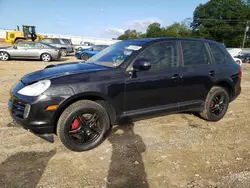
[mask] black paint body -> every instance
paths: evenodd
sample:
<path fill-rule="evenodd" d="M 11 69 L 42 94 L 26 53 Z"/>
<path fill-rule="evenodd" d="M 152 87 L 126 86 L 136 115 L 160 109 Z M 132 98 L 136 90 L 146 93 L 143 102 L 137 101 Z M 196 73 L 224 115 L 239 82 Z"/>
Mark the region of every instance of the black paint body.
<path fill-rule="evenodd" d="M 9 102 L 9 107 L 12 117 L 25 128 L 30 130 L 36 134 L 55 133 L 57 121 L 64 109 L 75 101 L 84 99 L 93 100 L 104 100 L 108 102 L 105 107 L 108 111 L 112 124 L 117 124 L 123 117 L 134 119 L 164 113 L 172 113 L 186 111 L 195 111 L 199 112 L 203 109 L 203 105 L 206 97 L 211 88 L 216 85 L 221 85 L 230 91 L 231 101 L 237 97 L 241 92 L 241 88 L 240 84 L 241 80 L 239 76 L 240 68 L 233 60 L 231 56 L 224 50 L 225 55 L 231 61 L 224 64 L 217 64 L 213 58 L 211 58 L 212 64 L 208 65 L 191 67 L 184 67 L 180 42 L 188 40 L 197 40 L 199 39 L 165 38 L 158 39 L 137 39 L 143 42 L 143 47 L 123 62 L 121 66 L 114 68 L 105 67 L 100 65 L 82 63 L 84 62 L 69 63 L 53 66 L 24 76 L 11 90 L 11 98 Z M 178 49 L 179 66 L 155 72 L 140 71 L 132 72 L 131 69 L 133 63 L 137 56 L 145 50 L 149 46 L 162 41 L 171 41 L 176 42 Z M 28 97 L 16 93 L 25 86 L 36 82 L 43 79 L 51 79 L 51 87 L 38 97 Z M 18 104 L 31 104 L 31 109 L 28 118 L 20 118 L 13 107 Z M 46 111 L 46 108 L 51 105 L 59 105 L 56 111 Z M 221 45 L 212 41 L 203 40 L 199 40 L 207 44 L 212 43 Z"/>

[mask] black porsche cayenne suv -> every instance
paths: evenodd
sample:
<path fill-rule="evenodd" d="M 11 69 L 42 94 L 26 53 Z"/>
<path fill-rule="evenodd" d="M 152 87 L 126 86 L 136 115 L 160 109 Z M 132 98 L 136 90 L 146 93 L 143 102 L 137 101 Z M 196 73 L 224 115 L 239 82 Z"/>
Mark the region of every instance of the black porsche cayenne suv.
<path fill-rule="evenodd" d="M 223 45 L 213 41 L 196 39 L 176 38 L 155 38 L 153 39 L 141 39 L 121 41 L 112 45 L 86 61 L 47 66 L 46 68 L 26 75 L 11 89 L 11 97 L 8 105 L 12 117 L 25 128 L 38 135 L 47 139 L 53 138 L 54 133 L 68 149 L 75 151 L 83 151 L 91 149 L 99 145 L 105 138 L 106 133 L 111 129 L 112 125 L 118 124 L 124 119 L 135 120 L 167 113 L 174 113 L 187 111 L 199 113 L 201 117 L 209 121 L 218 121 L 225 115 L 229 104 L 241 93 L 241 78 L 242 74 L 240 66 L 236 64 Z"/>

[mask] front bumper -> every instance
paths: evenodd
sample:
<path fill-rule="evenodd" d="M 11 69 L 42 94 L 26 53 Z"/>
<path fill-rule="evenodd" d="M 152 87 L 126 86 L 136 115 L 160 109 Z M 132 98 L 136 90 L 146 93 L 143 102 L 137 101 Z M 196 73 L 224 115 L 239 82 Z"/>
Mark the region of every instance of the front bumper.
<path fill-rule="evenodd" d="M 55 123 L 53 122 L 53 118 L 55 114 L 55 111 L 47 111 L 46 108 L 51 105 L 59 104 L 62 100 L 58 98 L 56 98 L 52 100 L 52 98 L 44 95 L 42 95 L 38 97 L 29 97 L 18 94 L 17 91 L 24 87 L 23 83 L 22 82 L 18 82 L 13 88 L 11 92 L 11 97 L 8 103 L 8 106 L 11 117 L 19 124 L 25 129 L 26 129 L 38 135 L 55 133 Z M 26 112 L 25 110 L 26 107 Z"/>

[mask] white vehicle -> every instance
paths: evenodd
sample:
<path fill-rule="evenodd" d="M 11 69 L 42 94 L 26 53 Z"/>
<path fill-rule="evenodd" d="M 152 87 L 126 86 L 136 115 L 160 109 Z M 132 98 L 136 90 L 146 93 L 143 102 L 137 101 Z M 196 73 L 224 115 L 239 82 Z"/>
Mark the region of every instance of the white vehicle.
<path fill-rule="evenodd" d="M 79 51 L 85 49 L 90 49 L 94 44 L 90 42 L 83 42 L 83 41 L 79 44 L 81 45 L 76 45 L 75 48 L 76 51 Z"/>
<path fill-rule="evenodd" d="M 235 58 L 235 56 L 240 55 L 242 51 L 242 49 L 237 48 L 233 48 L 231 49 L 227 49 L 230 55 L 232 56 L 236 63 L 240 65 L 241 67 L 242 63 L 242 60 L 238 58 Z"/>

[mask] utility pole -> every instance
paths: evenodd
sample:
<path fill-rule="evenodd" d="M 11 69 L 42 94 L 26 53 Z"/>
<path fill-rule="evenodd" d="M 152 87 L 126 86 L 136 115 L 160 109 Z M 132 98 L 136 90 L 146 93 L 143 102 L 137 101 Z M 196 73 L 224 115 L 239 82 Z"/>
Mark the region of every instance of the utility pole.
<path fill-rule="evenodd" d="M 248 23 L 250 22 L 248 21 L 247 20 L 246 27 L 243 41 L 242 48 L 243 50 L 245 43 L 246 39 L 246 35 L 249 29 Z"/>

